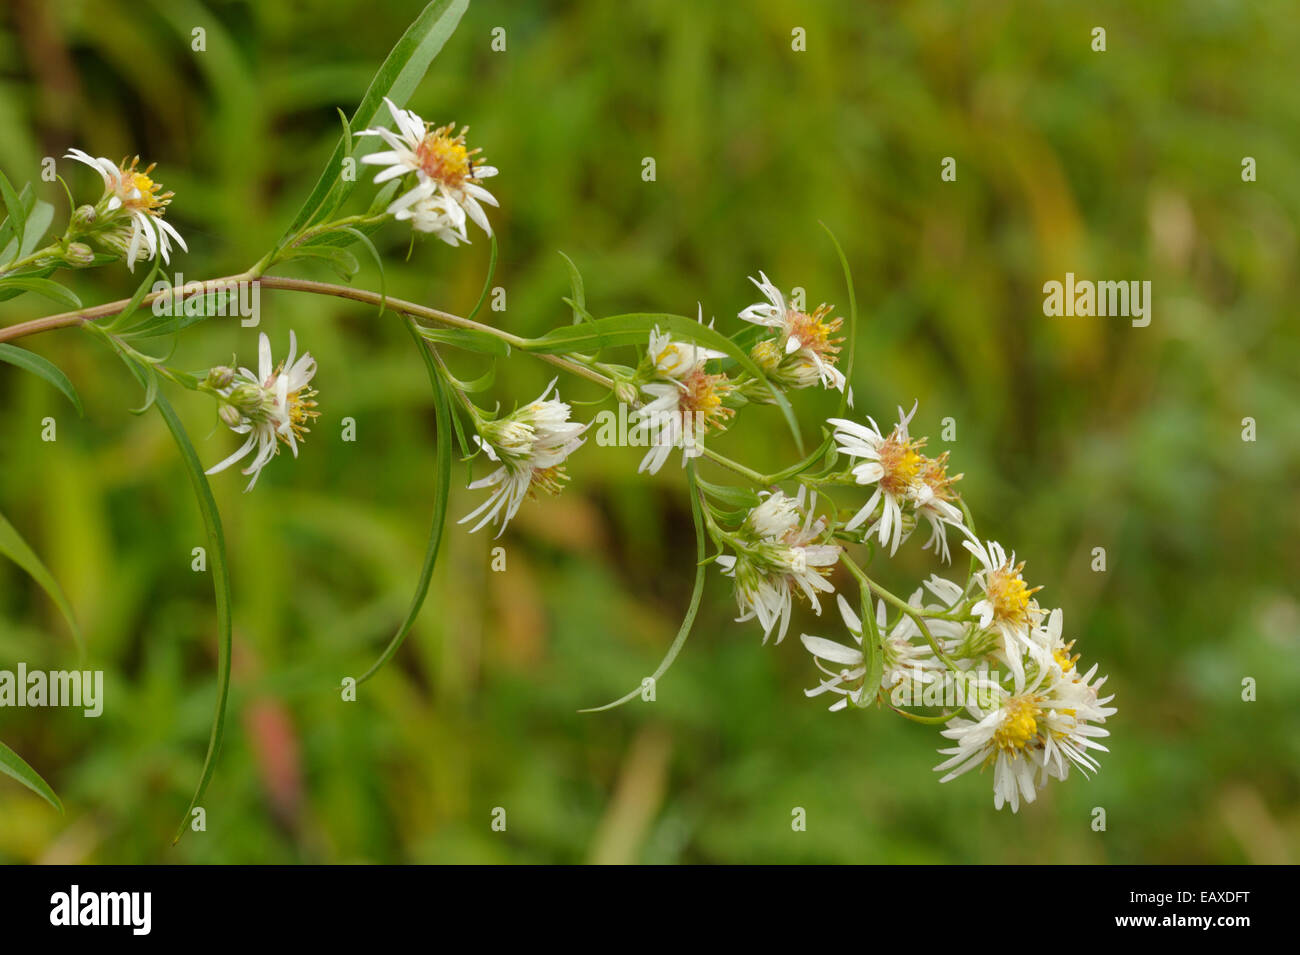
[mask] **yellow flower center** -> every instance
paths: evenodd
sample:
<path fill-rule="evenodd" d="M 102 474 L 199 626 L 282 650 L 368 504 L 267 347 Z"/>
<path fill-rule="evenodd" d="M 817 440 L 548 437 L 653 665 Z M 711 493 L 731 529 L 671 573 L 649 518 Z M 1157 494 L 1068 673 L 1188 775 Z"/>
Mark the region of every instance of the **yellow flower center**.
<path fill-rule="evenodd" d="M 161 185 L 149 176 L 156 164 L 151 164 L 143 170 L 137 170 L 139 156 L 132 158 L 129 163 L 124 159 L 119 165 L 119 174 L 115 190 L 124 207 L 131 210 L 141 210 L 156 216 L 161 216 L 165 207 L 169 204 L 173 194 L 169 192 L 159 194 Z"/>
<path fill-rule="evenodd" d="M 831 306 L 823 304 L 810 314 L 792 310 L 786 315 L 786 332 L 788 336 L 798 341 L 801 347 L 810 350 L 819 356 L 833 360 L 839 349 L 842 338 L 831 339 L 831 335 L 841 327 L 843 319 L 825 320 L 831 311 Z"/>
<path fill-rule="evenodd" d="M 951 486 L 964 475 L 949 476 L 946 469 L 949 453 L 945 451 L 937 458 L 929 458 L 923 457 L 919 472 L 919 480 L 929 487 L 935 498 L 947 501 L 953 500 L 955 496 Z"/>
<path fill-rule="evenodd" d="M 452 136 L 453 124 L 449 124 L 427 133 L 416 148 L 416 158 L 422 171 L 431 179 L 450 188 L 460 188 L 467 182 L 476 181 L 473 175 L 474 157 L 480 150 L 467 150 L 464 129 L 458 134 Z"/>
<path fill-rule="evenodd" d="M 1037 718 L 1042 712 L 1035 697 L 1016 697 L 1006 704 L 1003 721 L 994 734 L 994 741 L 999 750 L 1015 753 L 1023 749 L 1035 737 L 1037 730 Z"/>
<path fill-rule="evenodd" d="M 879 483 L 886 492 L 896 496 L 904 494 L 916 479 L 922 467 L 923 459 L 917 450 L 924 442 L 904 439 L 896 429 L 881 446 L 879 452 L 879 462 L 884 472 Z"/>
<path fill-rule="evenodd" d="M 1021 625 L 1029 623 L 1029 609 L 1032 596 L 1039 588 L 1028 588 L 1021 575 L 1023 562 L 1014 568 L 1008 563 L 990 573 L 987 588 L 987 596 L 993 607 L 995 617 L 1001 621 Z"/>
<path fill-rule="evenodd" d="M 697 422 L 704 428 L 720 426 L 734 414 L 734 410 L 723 406 L 722 399 L 733 389 L 730 380 L 723 374 L 711 375 L 697 369 L 683 380 L 684 389 L 679 400 L 679 407 L 683 413 L 695 416 Z"/>
<path fill-rule="evenodd" d="M 310 430 L 309 425 L 320 413 L 316 411 L 317 403 L 313 400 L 318 392 L 311 389 L 304 388 L 291 393 L 287 397 L 287 407 L 291 430 L 296 440 L 302 441 L 305 435 Z M 282 435 L 281 440 L 287 441 Z"/>

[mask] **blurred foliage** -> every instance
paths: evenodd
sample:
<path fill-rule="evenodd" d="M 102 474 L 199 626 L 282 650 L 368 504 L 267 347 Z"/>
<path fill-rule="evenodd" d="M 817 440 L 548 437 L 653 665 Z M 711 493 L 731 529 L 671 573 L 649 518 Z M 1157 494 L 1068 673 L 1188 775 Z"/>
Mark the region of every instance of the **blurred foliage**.
<path fill-rule="evenodd" d="M 216 685 L 211 582 L 189 568 L 202 525 L 174 447 L 157 416 L 132 417 L 139 390 L 105 348 L 74 330 L 23 341 L 67 370 L 87 404 L 83 420 L 43 381 L 0 366 L 0 505 L 66 588 L 107 686 L 106 712 L 0 710 L 0 736 L 52 782 L 67 815 L 0 778 L 0 860 L 96 862 L 743 862 L 1276 862 L 1300 857 L 1300 641 L 1296 288 L 1300 88 L 1290 82 L 1300 27 L 1288 2 L 1059 3 L 475 3 L 410 105 L 428 118 L 464 123 L 502 173 L 493 183 L 507 310 L 489 319 L 526 335 L 569 321 L 564 250 L 583 270 L 593 311 L 704 309 L 732 332 L 758 269 L 820 301 L 848 304 L 822 219 L 844 243 L 858 286 L 857 409 L 880 418 L 920 398 L 916 430 L 950 451 L 982 533 L 1015 547 L 1118 696 L 1101 775 L 1052 786 L 1019 816 L 994 812 L 988 775 L 936 784 L 938 731 L 882 713 L 829 714 L 802 694 L 816 674 L 797 638 L 763 648 L 712 569 L 696 632 L 652 704 L 578 715 L 634 686 L 658 661 L 687 602 L 692 534 L 681 469 L 638 478 L 636 449 L 584 447 L 564 496 L 526 506 L 501 542 L 450 527 L 428 605 L 395 664 L 345 704 L 336 686 L 370 662 L 401 617 L 417 574 L 432 497 L 432 408 L 425 371 L 396 319 L 345 302 L 263 291 L 263 326 L 281 352 L 291 327 L 320 360 L 321 418 L 297 462 L 281 455 L 248 496 L 237 473 L 213 478 L 229 537 L 236 615 L 231 727 L 207 800 L 208 832 L 167 846 L 199 772 Z M 169 215 L 191 244 L 174 264 L 190 279 L 240 271 L 268 249 L 307 193 L 338 134 L 337 106 L 349 110 L 420 3 L 8 0 L 0 17 L 0 168 L 62 208 L 62 188 L 38 181 L 39 161 L 76 145 L 98 155 L 142 154 L 177 197 Z M 381 231 L 389 293 L 463 313 L 477 298 L 489 249 L 418 245 L 407 264 L 404 228 Z M 69 630 L 38 587 L 0 563 L 0 666 L 73 667 Z M 1043 317 L 1041 285 L 1069 270 L 1081 278 L 1152 280 L 1154 321 L 1143 330 L 1117 319 Z M 719 448 L 766 471 L 794 460 L 774 411 L 749 408 Z M 217 320 L 181 338 L 174 363 L 193 370 L 256 351 L 256 330 Z M 235 447 L 205 399 L 173 394 L 205 462 Z M 503 363 L 494 394 L 505 406 L 539 393 L 552 370 L 520 354 Z M 135 282 L 121 266 L 75 274 L 70 283 L 88 304 L 128 296 Z M 914 543 L 897 560 L 901 587 L 936 569 Z M 1 306 L 5 325 L 45 313 L 28 295 Z M 828 394 L 796 402 L 807 430 L 834 406 Z M 59 162 L 79 196 L 98 193 L 92 172 Z M 805 608 L 795 627 L 836 637 L 833 609 L 816 621 Z M 566 399 L 596 398 L 587 382 L 563 381 Z M 1241 157 L 1258 159 L 1259 182 L 1241 182 Z M 940 182 L 941 157 L 957 157 L 958 181 Z M 489 571 L 493 545 L 506 547 L 507 572 Z M 1108 51 L 1089 49 L 1095 25 L 1108 28 Z M 57 418 L 58 441 L 40 441 L 44 416 Z M 357 419 L 357 443 L 339 439 L 344 416 Z M 494 26 L 507 28 L 507 52 L 489 49 Z M 656 157 L 657 182 L 640 180 L 643 156 Z M 1094 806 L 1108 810 L 1106 833 L 1089 828 Z M 794 806 L 807 809 L 807 832 L 790 831 Z M 1258 421 L 1258 442 L 1240 440 L 1245 416 Z M 807 29 L 807 52 L 791 51 L 793 27 Z M 937 440 L 946 416 L 958 422 L 955 442 Z M 1258 680 L 1258 702 L 1241 702 L 1246 676 Z M 1089 569 L 1096 546 L 1107 548 L 1108 571 Z M 489 828 L 496 806 L 508 811 L 507 832 Z M 478 496 L 455 490 L 454 516 Z M 379 287 L 372 263 L 356 282 Z"/>

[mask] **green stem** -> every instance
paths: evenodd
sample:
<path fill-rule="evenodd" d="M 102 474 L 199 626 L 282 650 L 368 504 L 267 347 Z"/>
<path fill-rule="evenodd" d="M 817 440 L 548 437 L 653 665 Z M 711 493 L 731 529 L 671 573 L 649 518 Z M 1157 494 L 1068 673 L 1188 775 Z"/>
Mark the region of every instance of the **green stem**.
<path fill-rule="evenodd" d="M 860 584 L 868 588 L 887 603 L 912 618 L 926 639 L 935 655 L 953 673 L 959 672 L 958 667 L 944 652 L 931 632 L 921 612 L 871 579 L 859 565 L 848 556 L 846 552 L 842 550 L 840 560 L 858 580 Z"/>

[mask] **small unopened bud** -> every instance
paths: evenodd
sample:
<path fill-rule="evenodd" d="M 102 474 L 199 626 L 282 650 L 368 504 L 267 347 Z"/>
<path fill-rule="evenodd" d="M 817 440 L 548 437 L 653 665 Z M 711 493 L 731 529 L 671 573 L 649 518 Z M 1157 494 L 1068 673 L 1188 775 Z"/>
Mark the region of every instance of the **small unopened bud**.
<path fill-rule="evenodd" d="M 97 219 L 97 214 L 95 208 L 90 205 L 82 205 L 75 210 L 71 217 L 71 228 L 77 232 L 83 232 L 92 229 Z"/>
<path fill-rule="evenodd" d="M 74 242 L 69 244 L 64 252 L 63 257 L 67 265 L 76 268 L 82 268 L 90 266 L 94 262 L 95 254 L 91 247 L 82 242 Z"/>
<path fill-rule="evenodd" d="M 222 389 L 227 387 L 233 382 L 235 373 L 234 370 L 226 366 L 217 366 L 210 369 L 205 380 L 205 385 L 211 388 L 218 389 Z"/>
<path fill-rule="evenodd" d="M 614 390 L 615 397 L 620 403 L 633 406 L 638 402 L 638 392 L 636 387 L 631 381 L 622 381 L 617 384 Z"/>
<path fill-rule="evenodd" d="M 235 386 L 226 397 L 227 404 L 237 410 L 241 415 L 259 420 L 266 414 L 273 399 L 269 397 L 265 389 L 251 383 L 242 383 Z"/>
<path fill-rule="evenodd" d="M 775 339 L 766 339 L 757 343 L 751 350 L 751 358 L 766 374 L 770 374 L 776 370 L 781 363 L 783 355 Z"/>
<path fill-rule="evenodd" d="M 241 416 L 238 410 L 234 407 L 228 404 L 223 403 L 220 407 L 219 412 L 219 416 L 223 422 L 229 427 L 233 428 L 238 426 L 241 420 Z"/>

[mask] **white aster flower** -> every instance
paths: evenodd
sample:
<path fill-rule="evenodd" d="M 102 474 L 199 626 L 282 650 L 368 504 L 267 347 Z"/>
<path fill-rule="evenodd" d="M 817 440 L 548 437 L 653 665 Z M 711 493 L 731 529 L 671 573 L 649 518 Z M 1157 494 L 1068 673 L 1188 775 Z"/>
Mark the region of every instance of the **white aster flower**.
<path fill-rule="evenodd" d="M 964 519 L 962 511 L 953 503 L 955 496 L 951 486 L 964 475 L 949 476 L 947 472 L 948 452 L 944 451 L 938 458 L 923 457 L 916 477 L 907 493 L 917 516 L 927 520 L 931 528 L 931 535 L 924 546 L 924 550 L 933 546 L 936 554 L 946 563 L 950 562 L 950 552 L 946 532 L 948 525 L 964 529 Z"/>
<path fill-rule="evenodd" d="M 674 449 L 681 449 L 683 463 L 702 454 L 702 439 L 707 430 L 724 428 L 734 411 L 721 403 L 734 387 L 725 374 L 709 374 L 705 369 L 709 360 L 724 357 L 724 353 L 689 343 L 676 342 L 656 326 L 649 335 L 648 366 L 658 378 L 641 386 L 641 390 L 650 400 L 635 412 L 635 427 L 637 432 L 648 437 L 650 446 L 638 468 L 639 472 L 657 473 Z"/>
<path fill-rule="evenodd" d="M 892 631 L 888 628 L 886 604 L 882 601 L 876 603 L 876 630 L 881 636 L 882 671 L 879 685 L 874 692 L 865 686 L 866 667 L 863 649 L 863 623 L 842 594 L 837 594 L 837 601 L 844 623 L 857 644 L 854 648 L 817 636 L 803 634 L 800 639 L 814 658 L 814 662 L 827 678 L 816 687 L 804 691 L 810 698 L 830 691 L 842 697 L 828 708 L 832 711 L 842 710 L 851 702 L 856 706 L 870 705 L 881 690 L 888 693 L 905 680 L 922 685 L 938 680 L 942 665 L 934 656 L 930 647 L 915 641 L 922 635 L 911 616 L 901 614 Z M 825 667 L 822 662 L 841 665 L 839 669 Z M 911 599 L 914 604 L 920 599 L 920 590 Z"/>
<path fill-rule="evenodd" d="M 570 406 L 558 397 L 547 398 L 556 383 L 554 378 L 538 399 L 502 419 L 481 424 L 475 439 L 490 459 L 502 465 L 492 474 L 469 485 L 470 490 L 492 488 L 488 499 L 460 520 L 462 524 L 479 518 L 470 531 L 475 532 L 487 524 L 500 519 L 499 537 L 527 497 L 539 490 L 558 494 L 567 478 L 563 463 L 585 440 L 582 436 L 589 425 L 569 421 Z"/>
<path fill-rule="evenodd" d="M 824 387 L 843 391 L 846 385 L 845 376 L 835 366 L 842 338 L 832 338 L 842 325 L 842 318 L 828 319 L 834 307 L 823 304 L 810 314 L 788 306 L 782 293 L 761 270 L 759 279 L 750 278 L 767 300 L 747 307 L 737 314 L 743 320 L 772 329 L 777 333 L 774 339 L 761 341 L 753 350 L 752 356 L 768 376 L 780 384 L 797 389 L 819 383 Z"/>
<path fill-rule="evenodd" d="M 868 536 L 875 531 L 882 547 L 889 545 L 891 556 L 896 552 L 903 538 L 903 506 L 911 500 L 912 488 L 921 473 L 925 460 L 919 452 L 925 440 L 912 440 L 908 433 L 908 426 L 916 411 L 915 405 L 906 415 L 899 407 L 899 422 L 888 435 L 883 434 L 873 418 L 868 417 L 869 426 L 841 418 L 828 418 L 828 424 L 832 425 L 839 452 L 858 461 L 849 471 L 859 485 L 876 485 L 876 489 L 869 501 L 844 527 L 850 531 L 864 523 L 874 512 L 878 504 L 883 504 L 881 517 L 868 531 Z"/>
<path fill-rule="evenodd" d="M 159 256 L 168 264 L 173 239 L 183 250 L 188 251 L 184 240 L 175 228 L 163 218 L 173 196 L 173 192 L 160 193 L 161 185 L 149 177 L 156 165 L 152 164 L 142 170 L 138 170 L 139 157 L 117 164 L 106 158 L 92 156 L 78 148 L 71 148 L 65 156 L 88 166 L 99 173 L 104 182 L 105 194 L 95 209 L 96 218 L 102 217 L 105 227 L 121 209 L 128 221 L 121 230 L 111 229 L 94 236 L 125 256 L 129 270 L 133 271 L 135 262 L 142 257 L 151 260 Z"/>
<path fill-rule="evenodd" d="M 735 593 L 740 613 L 737 623 L 757 618 L 764 631 L 764 644 L 779 624 L 777 643 L 782 641 L 788 629 L 794 593 L 798 592 L 807 598 L 816 613 L 820 615 L 819 593 L 832 593 L 835 587 L 825 578 L 839 558 L 839 546 L 821 543 L 827 533 L 825 517 L 814 517 L 816 499 L 813 495 L 801 524 L 798 513 L 804 502 L 803 488 L 794 499 L 796 505 L 791 522 L 784 495 L 778 491 L 752 511 L 739 532 L 729 539 L 738 554 L 718 556 L 717 561 L 724 574 L 735 579 Z M 760 537 L 759 527 L 774 533 Z M 756 520 L 753 511 L 761 512 Z"/>
<path fill-rule="evenodd" d="M 1021 799 L 1031 803 L 1049 778 L 1065 779 L 1072 764 L 1086 773 L 1098 767 L 1086 750 L 1106 751 L 1095 739 L 1109 734 L 1099 725 L 1116 711 L 1106 705 L 1112 697 L 1098 698 L 1097 691 L 1105 679 L 1094 682 L 1095 667 L 1084 677 L 1065 674 L 1057 666 L 1043 667 L 1029 686 L 1015 693 L 1002 688 L 995 703 L 983 708 L 978 700 L 968 702 L 967 709 L 973 719 L 954 718 L 941 734 L 957 744 L 939 752 L 950 757 L 934 768 L 945 773 L 940 782 L 947 782 L 973 768 L 994 765 L 994 803 L 997 810 L 1009 802 L 1013 812 L 1018 811 Z"/>
<path fill-rule="evenodd" d="M 466 227 L 466 213 L 458 203 L 440 192 L 415 201 L 408 207 L 398 209 L 394 214 L 395 219 L 403 221 L 409 220 L 416 231 L 431 234 L 453 247 L 469 242 Z"/>
<path fill-rule="evenodd" d="M 1043 613 L 1033 596 L 1041 587 L 1029 588 L 1022 575 L 1024 562 L 1016 563 L 1014 551 L 1009 557 L 999 543 L 990 540 L 985 544 L 971 538 L 962 544 L 982 565 L 973 577 L 983 596 L 972 608 L 972 613 L 977 616 L 980 628 L 992 630 L 1001 636 L 1007 664 L 1016 678 L 1018 686 L 1024 679 L 1022 653 L 1028 653 L 1036 660 L 1042 660 L 1045 652 L 1042 645 L 1031 638 L 1031 631 L 1042 619 Z"/>
<path fill-rule="evenodd" d="M 399 108 L 385 96 L 385 100 L 397 128 L 396 133 L 384 127 L 366 129 L 358 135 L 378 135 L 390 149 L 362 156 L 362 163 L 386 166 L 373 178 L 376 184 L 411 174 L 415 175 L 415 184 L 391 203 L 387 211 L 402 219 L 410 219 L 417 230 L 433 233 L 454 246 L 459 241 L 468 242 L 463 221 L 467 216 L 489 235 L 493 232 L 481 202 L 496 206 L 498 202 L 480 183 L 484 179 L 497 175 L 498 170 L 476 158 L 480 149 L 467 149 L 465 137 L 467 126 L 454 134 L 454 123 L 435 128 L 412 111 Z M 461 213 L 452 213 L 450 205 L 455 205 Z M 441 201 L 429 202 L 439 196 Z"/>
<path fill-rule="evenodd" d="M 309 430 L 308 424 L 318 416 L 314 399 L 317 392 L 309 387 L 316 370 L 316 362 L 308 351 L 296 358 L 297 346 L 295 334 L 291 331 L 288 358 L 278 365 L 274 365 L 268 336 L 263 332 L 259 338 L 259 361 L 257 374 L 242 366 L 236 374 L 228 369 L 213 369 L 207 378 L 221 401 L 221 417 L 235 433 L 248 435 L 247 440 L 236 452 L 207 471 L 209 475 L 217 473 L 240 461 L 256 448 L 252 461 L 241 472 L 252 477 L 245 492 L 252 490 L 264 466 L 279 452 L 280 444 L 287 444 L 296 458 L 299 444 Z"/>

